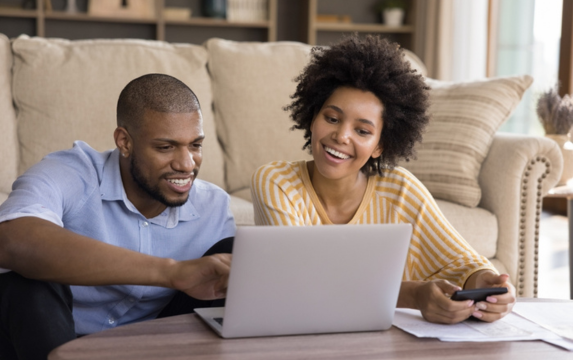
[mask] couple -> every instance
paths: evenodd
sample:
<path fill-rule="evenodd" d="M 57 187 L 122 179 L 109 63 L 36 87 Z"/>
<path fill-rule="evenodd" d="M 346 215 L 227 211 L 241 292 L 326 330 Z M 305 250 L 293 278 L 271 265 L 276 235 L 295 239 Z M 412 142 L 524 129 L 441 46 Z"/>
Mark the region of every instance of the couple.
<path fill-rule="evenodd" d="M 235 226 L 229 207 L 229 197 L 222 189 L 196 178 L 201 163 L 203 135 L 201 111 L 197 98 L 186 85 L 167 75 L 149 74 L 129 82 L 120 95 L 117 108 L 116 150 L 101 153 L 78 141 L 72 149 L 51 154 L 15 181 L 10 197 L 0 208 L 0 268 L 13 270 L 0 274 L 0 356 L 4 359 L 43 359 L 52 349 L 77 337 L 127 323 L 191 312 L 194 308 L 209 306 L 224 298 L 231 261 L 230 253 Z M 506 275 L 499 275 L 487 260 L 475 252 L 448 223 L 423 185 L 405 169 L 395 166 L 399 158 L 410 158 L 427 122 L 427 88 L 420 76 L 413 73 L 396 45 L 375 37 L 351 37 L 327 49 L 313 49 L 312 60 L 300 76 L 290 109 L 296 128 L 302 130 L 314 160 L 309 162 L 275 162 L 262 167 L 253 175 L 252 191 L 257 225 L 303 225 L 411 222 L 414 230 L 397 306 L 419 309 L 428 321 L 454 324 L 472 315 L 486 321 L 495 321 L 511 311 L 516 294 Z M 471 301 L 452 302 L 447 295 L 461 288 L 469 289 L 505 285 L 511 291 L 476 304 Z"/>

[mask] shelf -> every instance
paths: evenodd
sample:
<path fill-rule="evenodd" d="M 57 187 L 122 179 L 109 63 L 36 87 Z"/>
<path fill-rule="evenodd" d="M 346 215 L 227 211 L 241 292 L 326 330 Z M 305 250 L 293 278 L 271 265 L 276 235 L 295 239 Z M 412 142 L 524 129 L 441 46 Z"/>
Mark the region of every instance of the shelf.
<path fill-rule="evenodd" d="M 55 29 L 63 34 L 62 29 L 66 27 L 65 22 L 70 22 L 69 26 L 76 29 L 87 28 L 89 24 L 71 24 L 72 22 L 81 23 L 91 23 L 100 27 L 106 23 L 114 24 L 113 31 L 125 31 L 128 37 L 143 38 L 151 38 L 165 42 L 167 30 L 171 34 L 181 34 L 185 32 L 189 34 L 210 33 L 220 37 L 225 33 L 225 28 L 229 29 L 232 34 L 240 34 L 237 40 L 246 35 L 246 39 L 259 37 L 251 35 L 264 32 L 267 41 L 276 41 L 277 31 L 277 0 L 268 0 L 268 20 L 250 22 L 246 21 L 229 21 L 225 19 L 221 19 L 202 17 L 192 17 L 185 19 L 171 19 L 163 17 L 162 13 L 165 8 L 166 0 L 154 0 L 156 14 L 161 15 L 144 18 L 128 16 L 124 13 L 99 16 L 84 12 L 72 13 L 64 11 L 59 6 L 57 10 L 47 10 L 43 8 L 44 0 L 36 0 L 36 9 L 31 10 L 18 8 L 10 4 L 0 4 L 0 18 L 9 18 L 32 19 L 34 23 L 26 22 L 27 29 L 12 31 L 8 21 L 0 27 L 5 32 L 11 33 L 11 36 L 17 36 L 21 33 L 27 33 L 32 36 L 38 36 L 43 37 L 47 33 L 55 34 L 46 29 Z M 200 44 L 209 36 L 200 35 L 195 37 Z M 142 26 L 133 26 L 133 24 L 152 25 L 145 27 L 146 34 L 142 32 Z M 189 36 L 179 36 L 180 41 L 188 41 Z M 148 32 L 151 27 L 154 34 L 150 37 Z M 129 26 L 121 28 L 122 23 Z M 87 32 L 85 33 L 94 34 L 98 32 Z M 21 20 L 19 24 L 25 24 Z M 116 37 L 115 33 L 110 37 Z M 191 28 L 186 30 L 185 26 Z M 136 28 L 140 29 L 131 31 Z"/>
<path fill-rule="evenodd" d="M 315 29 L 321 31 L 353 31 L 362 32 L 385 33 L 414 33 L 414 27 L 409 25 L 402 26 L 398 27 L 394 27 L 388 26 L 381 24 L 370 24 L 348 23 L 325 23 L 317 22 L 315 25 Z"/>
<path fill-rule="evenodd" d="M 156 24 L 159 20 L 156 18 L 146 18 L 103 16 L 95 16 L 84 13 L 77 13 L 73 14 L 61 11 L 52 11 L 50 12 L 46 12 L 44 16 L 47 19 L 74 21 L 103 22 L 131 23 Z M 203 18 L 199 17 L 194 17 L 184 20 L 164 19 L 165 24 L 172 25 L 202 26 L 221 27 L 261 28 L 267 28 L 271 26 L 269 21 L 249 22 L 231 22 L 224 19 Z M 32 17 L 36 16 L 34 12 Z"/>
<path fill-rule="evenodd" d="M 0 7 L 0 17 L 10 17 L 31 18 L 36 18 L 38 14 L 36 10 L 27 10 L 18 8 L 4 7 Z"/>
<path fill-rule="evenodd" d="M 224 27 L 230 27 L 253 28 L 269 28 L 271 25 L 269 21 L 249 22 L 237 22 L 229 21 L 222 19 L 218 19 L 195 17 L 185 20 L 175 20 L 165 19 L 165 24 L 172 25 L 184 25 L 201 26 Z"/>
<path fill-rule="evenodd" d="M 61 11 L 51 11 L 44 14 L 45 19 L 61 20 L 78 21 L 101 22 L 133 23 L 152 24 L 157 24 L 157 18 L 149 18 L 123 17 L 109 17 L 97 16 L 89 15 L 85 13 L 69 13 Z"/>
<path fill-rule="evenodd" d="M 416 3 L 424 0 L 406 0 L 407 12 L 402 26 L 389 26 L 380 22 L 380 15 L 372 9 L 373 0 L 355 0 L 351 1 L 343 0 L 306 0 L 306 5 L 305 15 L 307 19 L 306 26 L 306 42 L 312 45 L 327 45 L 339 41 L 341 33 L 360 33 L 360 36 L 370 33 L 378 35 L 398 43 L 403 47 L 409 49 L 414 49 L 417 31 L 415 26 L 417 22 Z M 337 22 L 321 21 L 321 16 L 342 19 L 349 19 L 353 22 Z"/>

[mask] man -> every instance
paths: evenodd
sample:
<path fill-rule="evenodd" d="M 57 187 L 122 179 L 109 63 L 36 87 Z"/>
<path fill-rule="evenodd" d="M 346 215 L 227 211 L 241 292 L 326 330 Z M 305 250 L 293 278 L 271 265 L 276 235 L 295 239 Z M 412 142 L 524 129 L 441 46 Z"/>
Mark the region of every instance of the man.
<path fill-rule="evenodd" d="M 203 133 L 200 106 L 195 94 L 182 82 L 167 75 L 149 74 L 131 81 L 121 92 L 117 107 L 117 127 L 114 133 L 116 150 L 99 153 L 82 142 L 76 142 L 72 149 L 50 154 L 15 181 L 9 198 L 0 208 L 0 268 L 13 270 L 0 274 L 0 359 L 44 359 L 52 349 L 76 337 L 133 322 L 192 311 L 193 307 L 209 305 L 194 299 L 210 300 L 225 297 L 231 254 L 218 254 L 201 257 L 212 245 L 225 238 L 204 255 L 229 251 L 235 225 L 229 206 L 229 197 L 222 189 L 196 178 L 202 158 Z"/>

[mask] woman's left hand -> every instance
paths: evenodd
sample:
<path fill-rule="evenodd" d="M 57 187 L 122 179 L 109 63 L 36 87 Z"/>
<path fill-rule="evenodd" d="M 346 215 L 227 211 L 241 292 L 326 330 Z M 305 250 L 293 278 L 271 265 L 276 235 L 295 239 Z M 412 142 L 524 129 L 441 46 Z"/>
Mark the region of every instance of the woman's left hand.
<path fill-rule="evenodd" d="M 486 300 L 475 304 L 476 310 L 472 315 L 481 320 L 487 322 L 492 322 L 502 318 L 511 312 L 516 300 L 516 294 L 515 287 L 509 281 L 509 275 L 505 274 L 499 275 L 490 270 L 485 270 L 474 273 L 466 283 L 465 289 L 497 287 L 508 287 L 508 292 L 501 295 L 488 296 Z"/>

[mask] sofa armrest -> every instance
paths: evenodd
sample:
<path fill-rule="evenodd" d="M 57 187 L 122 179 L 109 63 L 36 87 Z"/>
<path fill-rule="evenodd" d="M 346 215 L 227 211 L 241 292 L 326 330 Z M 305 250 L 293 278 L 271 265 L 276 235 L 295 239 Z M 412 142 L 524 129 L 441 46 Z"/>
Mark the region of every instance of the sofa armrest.
<path fill-rule="evenodd" d="M 517 289 L 517 295 L 526 297 L 537 296 L 538 250 L 539 223 L 543 196 L 558 183 L 563 165 L 562 154 L 557 144 L 550 139 L 525 135 L 503 134 L 496 134 L 489 152 L 482 165 L 479 177 L 482 196 L 479 206 L 493 213 L 498 219 L 498 237 L 497 250 L 495 258 L 504 265 Z"/>

